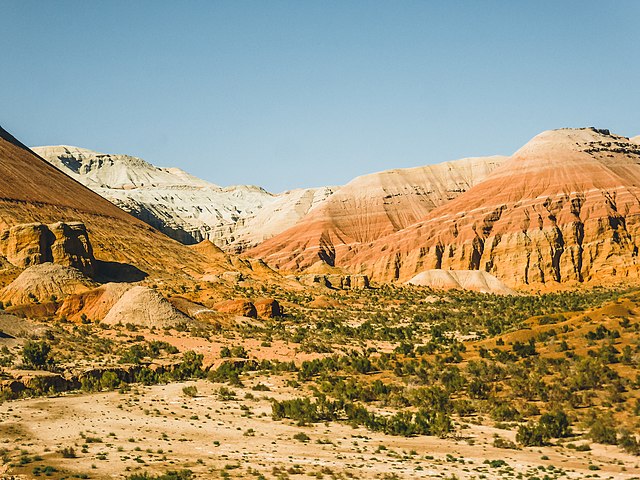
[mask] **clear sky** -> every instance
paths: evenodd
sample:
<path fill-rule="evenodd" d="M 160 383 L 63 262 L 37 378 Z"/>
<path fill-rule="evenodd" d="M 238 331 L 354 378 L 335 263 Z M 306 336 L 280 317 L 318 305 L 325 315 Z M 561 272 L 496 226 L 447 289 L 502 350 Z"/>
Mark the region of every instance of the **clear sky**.
<path fill-rule="evenodd" d="M 4 0 L 0 14 L 2 51 L 0 124 L 28 145 L 70 144 L 110 153 L 130 153 L 162 166 L 177 166 L 219 185 L 254 183 L 276 192 L 291 188 L 343 184 L 358 175 L 386 169 L 422 165 L 469 156 L 512 153 L 542 130 L 564 127 L 595 126 L 628 136 L 640 135 L 640 1 L 467 1 L 351 0 L 107 1 L 54 1 Z"/>

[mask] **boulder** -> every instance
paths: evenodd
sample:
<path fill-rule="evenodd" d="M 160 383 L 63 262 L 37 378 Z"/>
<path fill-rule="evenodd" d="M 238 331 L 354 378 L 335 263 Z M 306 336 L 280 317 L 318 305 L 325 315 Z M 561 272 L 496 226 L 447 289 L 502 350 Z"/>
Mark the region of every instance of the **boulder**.
<path fill-rule="evenodd" d="M 354 289 L 357 288 L 369 288 L 370 284 L 368 275 L 359 274 L 355 274 L 357 275 L 351 275 L 350 278 L 350 288 Z"/>
<path fill-rule="evenodd" d="M 199 321 L 212 322 L 218 322 L 221 317 L 220 313 L 217 311 L 206 307 L 200 304 L 191 301 L 182 297 L 177 296 L 169 299 L 170 303 L 177 309 L 186 315 Z"/>
<path fill-rule="evenodd" d="M 94 267 L 95 261 L 92 245 L 91 245 L 85 225 L 80 222 L 67 222 L 69 223 L 58 222 L 48 226 L 54 237 L 51 247 L 52 261 L 59 264 L 73 267 L 90 276 L 95 273 Z"/>
<path fill-rule="evenodd" d="M 5 258 L 13 265 L 21 268 L 25 268 L 34 265 L 52 261 L 52 256 L 49 246 L 52 240 L 50 231 L 46 225 L 39 223 L 24 224 L 16 225 L 4 231 L 0 235 L 0 250 Z"/>
<path fill-rule="evenodd" d="M 348 276 L 337 274 L 330 274 L 326 276 L 327 281 L 330 285 L 330 286 L 336 289 L 348 289 L 350 286 L 350 277 Z"/>
<path fill-rule="evenodd" d="M 248 317 L 255 318 L 257 317 L 257 313 L 256 308 L 254 304 L 248 300 L 244 299 L 237 299 L 235 300 L 228 300 L 220 302 L 214 305 L 213 308 L 219 312 L 226 313 Z"/>
<path fill-rule="evenodd" d="M 253 301 L 258 316 L 262 318 L 272 318 L 282 316 L 283 312 L 282 308 L 278 301 L 272 298 L 263 298 Z"/>

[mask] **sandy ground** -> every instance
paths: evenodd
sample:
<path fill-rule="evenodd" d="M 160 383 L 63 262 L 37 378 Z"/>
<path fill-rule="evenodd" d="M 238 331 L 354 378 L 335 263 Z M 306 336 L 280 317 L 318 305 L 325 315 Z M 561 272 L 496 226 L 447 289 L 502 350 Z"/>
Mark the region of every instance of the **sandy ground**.
<path fill-rule="evenodd" d="M 0 471 L 0 478 L 12 478 L 6 470 L 20 478 L 42 478 L 33 476 L 34 467 L 49 465 L 57 469 L 49 478 L 59 478 L 73 474 L 85 474 L 94 479 L 119 478 L 131 473 L 145 471 L 157 473 L 172 469 L 190 468 L 201 478 L 245 478 L 262 474 L 267 478 L 303 477 L 314 475 L 320 478 L 530 478 L 583 478 L 596 474 L 601 478 L 622 479 L 640 477 L 640 459 L 622 454 L 619 449 L 592 444 L 592 452 L 578 452 L 562 447 L 550 447 L 515 450 L 496 449 L 492 445 L 494 433 L 513 440 L 514 431 L 471 425 L 458 429 L 458 439 L 440 439 L 433 437 L 406 438 L 389 436 L 336 423 L 299 427 L 287 421 L 277 422 L 271 419 L 269 398 L 289 398 L 296 392 L 284 386 L 282 377 L 259 377 L 259 381 L 271 387 L 273 391 L 257 392 L 248 388 L 234 388 L 236 400 L 222 400 L 217 392 L 221 385 L 203 381 L 135 388 L 124 394 L 115 392 L 42 398 L 6 402 L 0 406 L 0 448 L 7 449 L 15 466 Z M 194 399 L 182 393 L 184 385 L 195 385 L 199 393 Z M 63 458 L 59 451 L 64 447 L 73 447 L 78 458 Z M 503 459 L 506 465 L 492 467 L 484 461 Z M 293 437 L 302 432 L 310 438 L 305 443 Z M 19 466 L 21 454 L 34 461 Z M 244 398 L 250 392 L 255 398 Z"/>

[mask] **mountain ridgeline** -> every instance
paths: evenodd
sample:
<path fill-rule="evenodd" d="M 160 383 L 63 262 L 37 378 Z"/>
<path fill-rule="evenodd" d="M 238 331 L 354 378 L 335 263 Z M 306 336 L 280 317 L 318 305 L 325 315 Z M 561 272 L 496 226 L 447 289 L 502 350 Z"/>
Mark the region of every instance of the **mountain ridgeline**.
<path fill-rule="evenodd" d="M 228 252 L 259 258 L 282 273 L 336 271 L 369 275 L 375 282 L 404 282 L 426 270 L 478 270 L 494 275 L 511 287 L 542 285 L 620 282 L 638 277 L 638 215 L 640 211 L 640 137 L 630 139 L 592 128 L 552 130 L 541 133 L 510 157 L 501 156 L 470 158 L 421 167 L 385 171 L 356 178 L 344 186 L 296 190 L 275 195 L 253 186 L 221 187 L 196 178 L 178 169 L 156 167 L 138 158 L 122 155 L 108 155 L 74 147 L 38 147 L 33 150 L 55 167 L 128 212 L 182 243 L 193 244 L 206 238 Z"/>

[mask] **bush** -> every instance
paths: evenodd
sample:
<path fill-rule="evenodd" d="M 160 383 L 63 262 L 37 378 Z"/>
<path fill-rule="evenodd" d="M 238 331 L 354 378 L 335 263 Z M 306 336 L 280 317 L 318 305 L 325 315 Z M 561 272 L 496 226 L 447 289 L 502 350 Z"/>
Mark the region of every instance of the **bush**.
<path fill-rule="evenodd" d="M 147 473 L 139 474 L 133 474 L 126 477 L 126 480 L 191 480 L 193 477 L 194 479 L 192 471 L 188 470 L 183 470 L 179 471 L 169 471 L 166 473 L 161 475 L 153 476 Z"/>
<path fill-rule="evenodd" d="M 60 450 L 60 454 L 61 453 L 63 458 L 76 458 L 77 456 L 73 447 L 65 447 Z"/>
<path fill-rule="evenodd" d="M 516 436 L 516 442 L 526 447 L 533 446 L 543 446 L 546 442 L 547 438 L 546 438 L 544 430 L 537 424 L 531 422 L 526 425 L 521 425 L 518 429 Z"/>
<path fill-rule="evenodd" d="M 598 443 L 613 445 L 617 445 L 617 434 L 611 420 L 608 418 L 597 417 L 592 423 L 589 432 L 589 437 L 594 441 Z"/>
<path fill-rule="evenodd" d="M 183 387 L 182 391 L 185 396 L 192 397 L 196 397 L 198 392 L 196 386 L 187 386 Z"/>
<path fill-rule="evenodd" d="M 22 352 L 23 362 L 26 367 L 37 369 L 48 369 L 53 367 L 54 361 L 49 356 L 51 348 L 47 342 L 43 341 L 39 342 L 31 341 L 27 341 L 24 346 Z"/>
<path fill-rule="evenodd" d="M 310 439 L 310 437 L 304 433 L 303 432 L 299 432 L 294 435 L 293 438 L 301 442 L 308 442 Z"/>
<path fill-rule="evenodd" d="M 640 441 L 634 436 L 628 432 L 623 432 L 620 437 L 618 444 L 624 451 L 628 453 L 633 455 L 640 456 Z"/>
<path fill-rule="evenodd" d="M 172 377 L 176 380 L 183 380 L 193 378 L 200 378 L 205 374 L 202 370 L 203 360 L 203 355 L 195 353 L 194 351 L 188 351 L 183 353 L 183 359 L 179 366 L 172 372 Z"/>
<path fill-rule="evenodd" d="M 564 411 L 558 409 L 558 411 L 543 414 L 539 420 L 539 424 L 548 438 L 563 438 L 569 436 L 571 432 L 570 429 L 570 422 Z"/>
<path fill-rule="evenodd" d="M 493 446 L 497 448 L 506 449 L 517 449 L 517 447 L 515 443 L 510 440 L 504 438 L 499 436 L 496 436 L 493 443 Z"/>
<path fill-rule="evenodd" d="M 119 385 L 120 381 L 116 373 L 111 371 L 103 372 L 100 382 L 102 389 L 112 390 L 116 389 Z"/>

